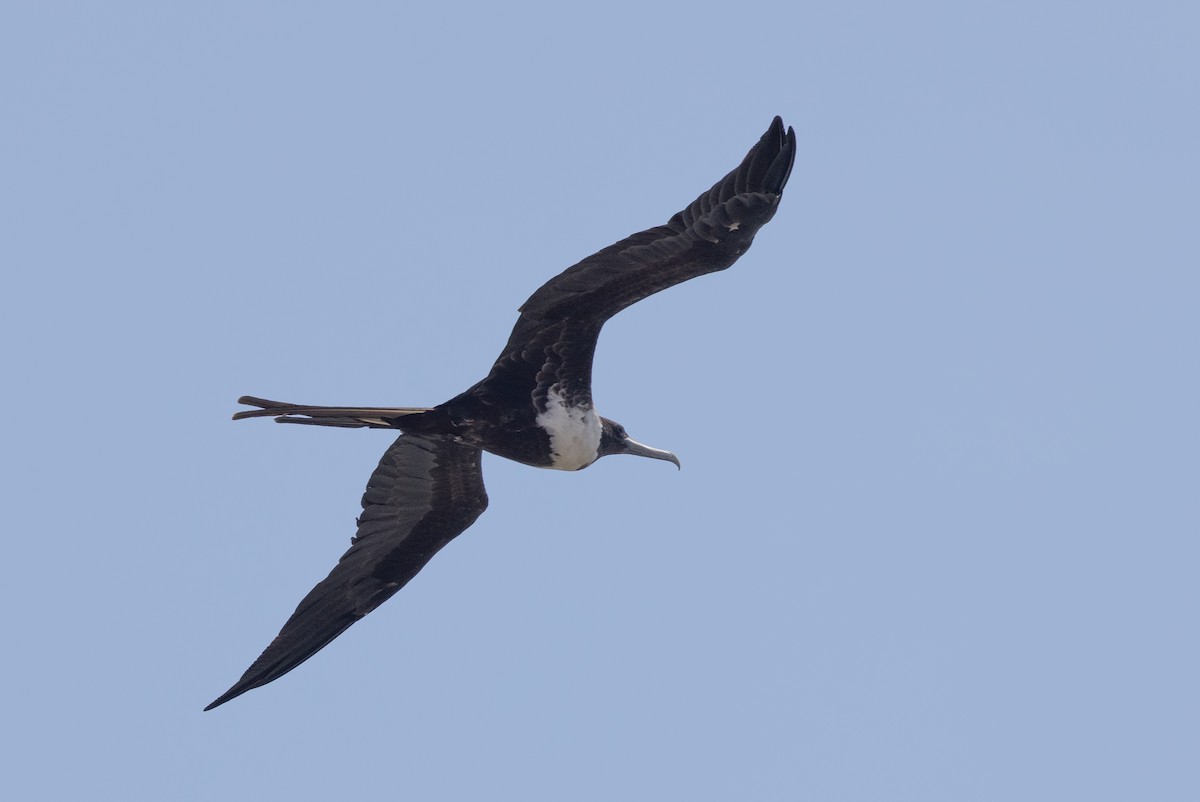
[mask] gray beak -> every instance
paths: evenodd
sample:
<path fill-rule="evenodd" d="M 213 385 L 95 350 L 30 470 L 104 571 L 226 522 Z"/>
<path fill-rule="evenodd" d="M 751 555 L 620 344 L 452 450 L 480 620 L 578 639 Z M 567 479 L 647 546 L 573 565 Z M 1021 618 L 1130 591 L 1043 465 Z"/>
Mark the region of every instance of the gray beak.
<path fill-rule="evenodd" d="M 627 437 L 623 441 L 624 449 L 623 453 L 644 457 L 668 461 L 676 465 L 677 469 L 681 468 L 680 460 L 673 452 L 657 449 L 640 443 Z"/>

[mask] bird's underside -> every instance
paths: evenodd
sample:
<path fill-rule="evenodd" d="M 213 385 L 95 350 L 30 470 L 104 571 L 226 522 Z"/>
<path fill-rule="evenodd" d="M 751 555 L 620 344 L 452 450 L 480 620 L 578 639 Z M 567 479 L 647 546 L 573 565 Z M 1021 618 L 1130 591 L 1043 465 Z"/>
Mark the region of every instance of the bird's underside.
<path fill-rule="evenodd" d="M 238 402 L 258 407 L 236 413 L 234 419 L 269 416 L 281 422 L 348 428 L 383 428 L 401 431 L 370 478 L 352 545 L 327 577 L 305 597 L 274 640 L 234 686 L 205 709 L 211 709 L 251 689 L 275 680 L 307 659 L 405 585 L 439 549 L 471 525 L 487 506 L 480 466 L 483 449 L 534 466 L 576 470 L 606 455 L 624 453 L 678 462 L 673 454 L 633 442 L 620 425 L 596 414 L 591 399 L 591 368 L 597 337 L 608 318 L 641 299 L 692 278 L 729 267 L 749 248 L 755 234 L 775 213 L 795 157 L 795 133 L 777 118 L 737 168 L 665 224 L 633 235 L 586 258 L 545 283 L 523 305 L 507 343 L 486 378 L 445 403 L 432 408 L 328 407 L 288 404 L 244 395 Z"/>

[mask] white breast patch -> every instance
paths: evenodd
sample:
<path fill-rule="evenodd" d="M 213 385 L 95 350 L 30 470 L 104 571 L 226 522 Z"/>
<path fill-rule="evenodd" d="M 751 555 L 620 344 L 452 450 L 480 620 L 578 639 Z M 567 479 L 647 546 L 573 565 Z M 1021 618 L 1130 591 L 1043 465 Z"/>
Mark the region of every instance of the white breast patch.
<path fill-rule="evenodd" d="M 549 434 L 553 469 L 573 471 L 589 465 L 597 459 L 601 435 L 601 421 L 592 406 L 567 407 L 561 392 L 553 388 L 548 392 L 546 409 L 537 416 L 536 423 Z"/>

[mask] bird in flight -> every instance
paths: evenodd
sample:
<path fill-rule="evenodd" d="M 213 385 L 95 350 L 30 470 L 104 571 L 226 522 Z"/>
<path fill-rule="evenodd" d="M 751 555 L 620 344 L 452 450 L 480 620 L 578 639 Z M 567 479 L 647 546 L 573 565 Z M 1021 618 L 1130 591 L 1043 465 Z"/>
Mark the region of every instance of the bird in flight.
<path fill-rule="evenodd" d="M 623 309 L 655 293 L 695 277 L 730 267 L 750 246 L 757 231 L 774 216 L 795 160 L 795 132 L 777 116 L 740 165 L 664 224 L 629 236 L 573 265 L 538 289 L 524 304 L 506 345 L 484 379 L 441 405 L 430 408 L 324 407 L 288 404 L 244 395 L 238 402 L 257 408 L 236 413 L 234 419 L 270 416 L 280 422 L 351 428 L 380 428 L 400 431 L 369 479 L 351 546 L 330 573 L 309 592 L 272 642 L 236 683 L 204 709 L 209 710 L 291 671 L 401 589 L 445 545 L 469 527 L 488 506 L 480 466 L 483 450 L 535 467 L 572 471 L 586 468 L 602 456 L 628 454 L 679 463 L 675 454 L 634 441 L 620 424 L 597 414 L 591 394 L 592 359 L 603 323 Z"/>

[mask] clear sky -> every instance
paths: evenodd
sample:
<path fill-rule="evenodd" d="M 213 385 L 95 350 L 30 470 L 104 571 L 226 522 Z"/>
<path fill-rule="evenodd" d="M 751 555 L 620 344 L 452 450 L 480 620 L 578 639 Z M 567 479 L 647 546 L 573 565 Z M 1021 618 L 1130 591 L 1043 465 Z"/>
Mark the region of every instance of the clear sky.
<path fill-rule="evenodd" d="M 1192 3 L 710 3 L 589 4 L 9 3 L 0 14 L 0 145 L 4 463 L 2 776 L 14 799 L 815 800 L 1194 800 L 1200 797 L 1200 363 L 1200 13 Z M 390 436 L 228 420 L 241 393 L 319 404 L 432 405 L 484 375 L 525 298 L 548 277 L 621 236 L 662 222 L 736 164 L 777 113 L 798 130 L 798 161 L 779 212 L 738 265 L 637 304 L 606 327 L 596 362 L 596 404 L 643 442 L 678 452 L 684 466 L 615 457 L 575 475 L 484 459 L 491 509 L 395 598 L 291 675 L 208 714 L 200 709 L 236 680 L 347 546 L 365 482 Z"/>

